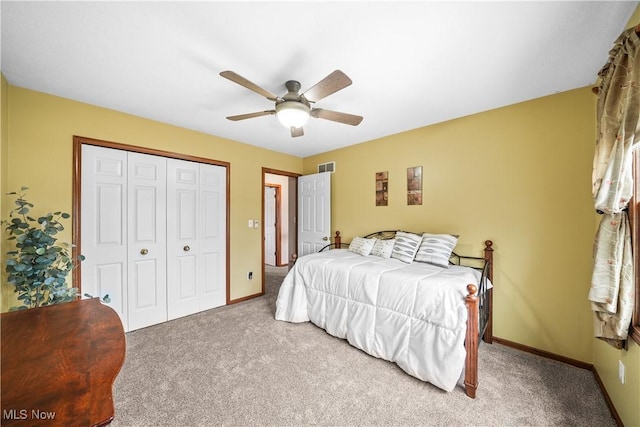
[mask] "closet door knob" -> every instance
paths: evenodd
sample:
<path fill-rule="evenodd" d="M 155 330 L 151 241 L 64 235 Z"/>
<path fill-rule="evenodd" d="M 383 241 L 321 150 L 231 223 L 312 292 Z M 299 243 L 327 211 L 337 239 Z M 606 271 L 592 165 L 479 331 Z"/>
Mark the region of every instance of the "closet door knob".
<path fill-rule="evenodd" d="M 147 255 L 149 251 L 147 250 L 149 249 L 141 249 L 140 252 L 141 255 Z"/>
<path fill-rule="evenodd" d="M 183 247 L 183 250 L 186 252 L 190 251 L 190 247 L 187 245 Z"/>

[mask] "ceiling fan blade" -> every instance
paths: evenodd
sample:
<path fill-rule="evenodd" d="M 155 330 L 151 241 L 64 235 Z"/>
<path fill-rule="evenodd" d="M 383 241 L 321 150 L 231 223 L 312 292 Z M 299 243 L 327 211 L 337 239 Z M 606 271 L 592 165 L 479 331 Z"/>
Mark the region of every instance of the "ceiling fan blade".
<path fill-rule="evenodd" d="M 244 114 L 226 117 L 228 119 L 233 121 L 237 121 L 251 118 L 263 116 L 267 115 L 271 115 L 275 114 L 275 110 L 267 110 L 263 111 Z"/>
<path fill-rule="evenodd" d="M 303 136 L 304 134 L 303 127 L 295 128 L 296 127 L 291 127 L 290 132 L 291 130 L 291 137 L 296 137 Z"/>
<path fill-rule="evenodd" d="M 355 126 L 359 125 L 364 118 L 361 116 L 339 112 L 319 108 L 315 108 L 311 110 L 311 116 L 318 118 L 337 122 L 350 125 Z"/>
<path fill-rule="evenodd" d="M 279 98 L 274 94 L 267 90 L 262 88 L 254 83 L 239 75 L 232 71 L 224 71 L 220 72 L 221 76 L 230 80 L 265 97 L 270 100 L 275 101 Z"/>
<path fill-rule="evenodd" d="M 315 102 L 328 96 L 352 84 L 352 80 L 340 70 L 335 70 L 330 74 L 312 87 L 307 90 L 303 93 L 304 97 L 310 102 Z"/>

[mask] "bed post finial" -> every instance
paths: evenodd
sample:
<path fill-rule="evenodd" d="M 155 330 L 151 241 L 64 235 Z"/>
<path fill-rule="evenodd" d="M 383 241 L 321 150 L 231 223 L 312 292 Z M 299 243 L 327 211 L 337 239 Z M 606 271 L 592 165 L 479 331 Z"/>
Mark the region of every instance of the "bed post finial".
<path fill-rule="evenodd" d="M 335 247 L 335 248 L 340 249 L 341 247 L 341 240 L 340 231 L 336 231 L 334 239 Z"/>
<path fill-rule="evenodd" d="M 484 259 L 489 262 L 489 270 L 487 275 L 489 279 L 489 280 L 493 281 L 493 253 L 494 249 L 492 248 L 493 244 L 492 240 L 486 240 L 485 243 L 484 255 Z"/>

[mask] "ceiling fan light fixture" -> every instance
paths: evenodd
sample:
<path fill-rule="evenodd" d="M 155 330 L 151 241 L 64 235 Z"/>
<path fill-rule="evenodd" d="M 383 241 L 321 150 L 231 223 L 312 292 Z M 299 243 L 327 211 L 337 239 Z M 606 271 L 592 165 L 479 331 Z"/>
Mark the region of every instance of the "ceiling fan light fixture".
<path fill-rule="evenodd" d="M 318 108 L 310 108 L 312 104 L 348 86 L 352 83 L 351 79 L 339 70 L 335 70 L 303 93 L 300 93 L 301 85 L 297 80 L 289 80 L 284 83 L 288 92 L 281 98 L 232 71 L 223 71 L 219 74 L 225 78 L 265 97 L 271 101 L 275 101 L 275 109 L 265 110 L 252 113 L 228 116 L 227 120 L 236 121 L 269 115 L 276 115 L 281 124 L 289 129 L 292 138 L 299 137 L 304 135 L 303 127 L 311 116 L 318 119 L 322 119 L 357 127 L 364 118 L 361 116 Z"/>
<path fill-rule="evenodd" d="M 310 107 L 302 102 L 296 101 L 284 101 L 276 104 L 276 116 L 282 125 L 288 128 L 299 128 L 304 126 L 308 121 L 310 114 Z"/>

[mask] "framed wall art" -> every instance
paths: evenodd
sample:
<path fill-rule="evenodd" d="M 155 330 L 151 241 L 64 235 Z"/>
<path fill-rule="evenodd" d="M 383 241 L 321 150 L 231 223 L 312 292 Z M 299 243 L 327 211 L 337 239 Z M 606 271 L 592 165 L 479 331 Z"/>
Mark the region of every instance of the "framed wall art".
<path fill-rule="evenodd" d="M 388 206 L 388 171 L 383 172 L 378 172 L 375 174 L 376 186 L 376 206 Z"/>
<path fill-rule="evenodd" d="M 407 205 L 422 205 L 422 166 L 413 167 L 407 168 Z"/>

